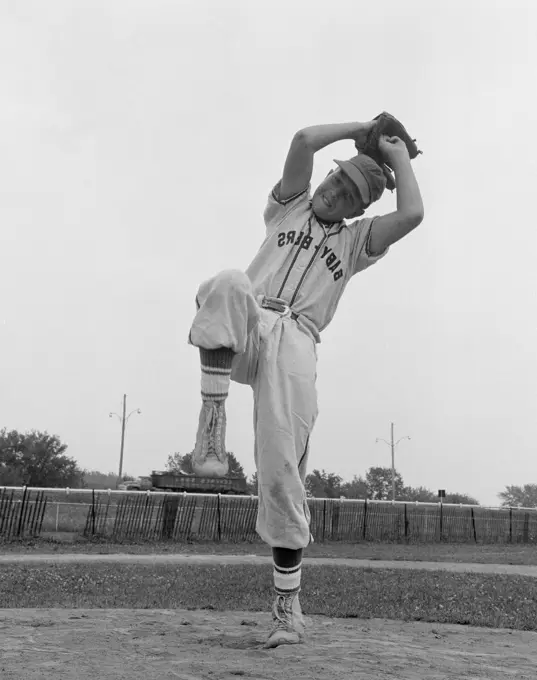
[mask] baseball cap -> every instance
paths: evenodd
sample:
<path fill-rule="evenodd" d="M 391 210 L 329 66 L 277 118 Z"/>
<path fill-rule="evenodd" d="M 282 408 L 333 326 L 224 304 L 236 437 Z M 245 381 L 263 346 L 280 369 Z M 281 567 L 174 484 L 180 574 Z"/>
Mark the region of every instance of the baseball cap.
<path fill-rule="evenodd" d="M 364 154 L 359 154 L 346 161 L 333 160 L 341 169 L 348 176 L 358 189 L 365 206 L 368 206 L 379 199 L 384 191 L 387 181 L 384 173 L 380 166 L 372 159 L 368 156 Z"/>

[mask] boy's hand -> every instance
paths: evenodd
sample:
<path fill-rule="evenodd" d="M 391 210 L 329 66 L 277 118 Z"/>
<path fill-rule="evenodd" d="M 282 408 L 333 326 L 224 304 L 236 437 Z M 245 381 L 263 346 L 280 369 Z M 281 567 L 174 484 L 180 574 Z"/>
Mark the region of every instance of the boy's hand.
<path fill-rule="evenodd" d="M 418 148 L 415 140 L 411 138 L 407 131 L 400 121 L 390 114 L 383 112 L 373 119 L 375 124 L 371 130 L 365 148 L 362 152 L 368 155 L 381 166 L 385 164 L 393 171 L 393 162 L 402 162 L 406 163 L 408 159 L 412 160 L 416 158 L 421 152 Z M 402 144 L 406 146 L 407 154 L 403 155 Z"/>
<path fill-rule="evenodd" d="M 406 145 L 404 141 L 396 136 L 389 137 L 382 134 L 379 140 L 378 147 L 386 163 L 391 167 L 399 162 L 410 161 L 410 156 Z"/>

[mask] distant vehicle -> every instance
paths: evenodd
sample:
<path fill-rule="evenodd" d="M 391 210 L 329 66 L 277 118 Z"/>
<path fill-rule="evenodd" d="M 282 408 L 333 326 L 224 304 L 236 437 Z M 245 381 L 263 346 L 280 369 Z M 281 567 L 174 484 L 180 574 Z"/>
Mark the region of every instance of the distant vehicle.
<path fill-rule="evenodd" d="M 242 477 L 236 477 L 230 476 L 221 478 L 205 477 L 199 477 L 192 474 L 188 474 L 180 472 L 158 471 L 153 471 L 151 475 L 152 487 L 154 491 L 184 492 L 197 493 L 205 493 L 243 495 L 249 495 L 246 479 Z"/>
<path fill-rule="evenodd" d="M 134 480 L 128 480 L 118 485 L 118 490 L 129 491 L 143 491 L 152 490 L 153 485 L 150 477 L 139 477 Z"/>

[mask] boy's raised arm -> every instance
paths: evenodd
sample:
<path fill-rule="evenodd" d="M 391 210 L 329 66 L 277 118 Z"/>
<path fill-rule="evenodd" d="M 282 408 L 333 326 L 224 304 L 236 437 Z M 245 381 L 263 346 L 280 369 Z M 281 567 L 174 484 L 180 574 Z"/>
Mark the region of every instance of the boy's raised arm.
<path fill-rule="evenodd" d="M 396 182 L 397 209 L 393 212 L 376 218 L 373 223 L 369 245 L 371 255 L 381 254 L 386 248 L 404 237 L 422 222 L 424 214 L 424 209 L 420 190 L 411 165 L 411 161 L 405 143 L 397 137 L 382 137 L 379 143 L 379 148 L 385 157 L 390 161 L 390 165 L 394 170 Z"/>
<path fill-rule="evenodd" d="M 333 143 L 346 139 L 352 140 L 359 145 L 364 143 L 370 129 L 375 125 L 375 120 L 364 123 L 356 122 L 351 123 L 329 124 L 307 127 L 298 131 L 294 136 L 289 149 L 285 164 L 278 197 L 279 201 L 285 201 L 305 190 L 310 183 L 313 169 L 313 158 L 315 153 L 321 149 Z"/>

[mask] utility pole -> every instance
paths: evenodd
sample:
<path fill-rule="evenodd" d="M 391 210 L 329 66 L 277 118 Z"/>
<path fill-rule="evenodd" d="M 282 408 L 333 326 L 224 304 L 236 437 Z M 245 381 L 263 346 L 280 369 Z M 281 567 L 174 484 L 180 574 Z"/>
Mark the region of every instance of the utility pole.
<path fill-rule="evenodd" d="M 124 394 L 123 401 L 123 412 L 121 422 L 121 437 L 120 454 L 119 471 L 118 476 L 120 481 L 121 479 L 123 466 L 124 446 L 125 433 L 125 429 L 126 421 L 125 423 L 126 405 L 126 394 Z M 393 433 L 393 427 L 392 430 Z"/>
<path fill-rule="evenodd" d="M 394 425 L 392 421 L 391 426 L 391 455 L 392 477 L 392 501 L 395 500 L 395 456 L 394 433 Z"/>
<path fill-rule="evenodd" d="M 391 438 L 389 443 L 383 439 L 377 438 L 375 443 L 382 441 L 390 445 L 391 449 L 391 455 L 392 489 L 392 501 L 395 501 L 395 448 L 398 443 L 404 439 L 411 440 L 410 436 L 405 436 L 401 438 L 396 442 L 394 442 L 394 424 L 392 421 L 391 426 Z"/>
<path fill-rule="evenodd" d="M 133 413 L 141 414 L 141 409 L 136 409 L 130 412 L 128 416 L 126 416 L 126 402 L 127 396 L 125 393 L 123 396 L 123 405 L 122 418 L 116 413 L 111 412 L 109 415 L 111 418 L 114 414 L 120 420 L 121 424 L 121 434 L 120 457 L 119 466 L 118 481 L 116 487 L 121 482 L 121 478 L 123 469 L 124 445 L 125 437 L 125 430 L 126 424 L 128 420 Z"/>

